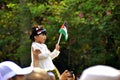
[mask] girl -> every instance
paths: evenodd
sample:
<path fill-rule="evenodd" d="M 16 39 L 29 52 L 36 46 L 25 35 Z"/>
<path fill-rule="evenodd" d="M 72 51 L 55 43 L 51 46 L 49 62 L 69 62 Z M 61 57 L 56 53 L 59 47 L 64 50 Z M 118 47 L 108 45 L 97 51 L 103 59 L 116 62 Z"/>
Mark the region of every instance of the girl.
<path fill-rule="evenodd" d="M 59 44 L 56 44 L 55 49 L 54 48 L 53 52 L 49 52 L 51 51 L 48 49 L 46 44 L 44 44 L 46 40 L 46 31 L 42 26 L 36 25 L 34 26 L 33 26 L 32 30 L 32 34 L 30 36 L 31 41 L 32 39 L 31 51 L 31 55 L 32 61 L 31 62 L 31 66 L 36 67 L 41 67 L 39 68 L 44 69 L 48 71 L 52 71 L 59 74 L 57 70 L 52 61 L 52 60 L 58 56 L 60 52 L 59 50 L 60 48 Z"/>

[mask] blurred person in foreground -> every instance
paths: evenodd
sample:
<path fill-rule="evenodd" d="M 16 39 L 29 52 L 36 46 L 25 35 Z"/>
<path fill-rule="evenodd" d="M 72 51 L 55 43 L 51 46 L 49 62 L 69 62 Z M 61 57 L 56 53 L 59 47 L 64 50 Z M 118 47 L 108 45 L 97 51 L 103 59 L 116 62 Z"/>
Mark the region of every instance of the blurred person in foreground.
<path fill-rule="evenodd" d="M 56 80 L 54 73 L 50 72 L 47 71 L 38 67 L 34 67 L 33 71 L 29 74 L 25 75 L 25 80 Z M 60 80 L 75 80 L 75 78 L 74 74 L 69 74 L 71 73 L 67 70 L 65 70 L 61 75 Z"/>
<path fill-rule="evenodd" d="M 81 76 L 79 80 L 120 80 L 120 71 L 112 67 L 103 65 L 95 65 L 97 66 L 93 66 L 88 68 L 83 71 Z"/>
<path fill-rule="evenodd" d="M 3 61 L 5 62 L 1 62 L 0 65 L 0 80 L 24 80 L 24 75 L 28 74 L 32 72 L 33 68 L 31 67 L 22 68 L 20 67 L 15 63 L 11 61 Z"/>
<path fill-rule="evenodd" d="M 49 75 L 47 71 L 38 67 L 34 67 L 33 71 L 29 74 L 25 75 L 25 80 L 52 80 Z"/>
<path fill-rule="evenodd" d="M 31 51 L 31 57 L 32 61 L 31 62 L 31 66 L 36 67 L 38 67 L 42 69 L 46 69 L 45 70 L 54 72 L 55 75 L 58 80 L 60 76 L 59 72 L 53 63 L 52 59 L 53 60 L 54 59 L 59 55 L 60 51 L 59 52 L 60 47 L 59 44 L 56 44 L 55 48 L 52 53 L 51 51 L 50 51 L 45 43 L 45 42 L 47 38 L 46 29 L 42 27 L 44 26 L 42 26 L 38 25 L 34 25 L 32 29 L 32 34 L 31 32 L 30 39 L 32 40 Z"/>

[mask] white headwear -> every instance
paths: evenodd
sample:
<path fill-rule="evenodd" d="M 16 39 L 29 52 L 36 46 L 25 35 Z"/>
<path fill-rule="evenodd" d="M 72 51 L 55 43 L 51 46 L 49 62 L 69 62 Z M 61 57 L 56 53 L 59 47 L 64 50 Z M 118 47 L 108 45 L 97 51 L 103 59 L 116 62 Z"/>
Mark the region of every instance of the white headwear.
<path fill-rule="evenodd" d="M 23 75 L 28 74 L 32 72 L 33 68 L 31 67 L 22 68 L 18 66 L 18 65 L 11 61 L 3 61 L 5 62 L 1 62 L 0 65 L 0 80 L 8 80 L 6 79 L 11 78 L 16 75 Z"/>
<path fill-rule="evenodd" d="M 98 66 L 93 66 L 88 68 L 84 70 L 79 80 L 120 80 L 120 72 L 116 69 L 112 67 L 103 65 L 96 65 Z"/>

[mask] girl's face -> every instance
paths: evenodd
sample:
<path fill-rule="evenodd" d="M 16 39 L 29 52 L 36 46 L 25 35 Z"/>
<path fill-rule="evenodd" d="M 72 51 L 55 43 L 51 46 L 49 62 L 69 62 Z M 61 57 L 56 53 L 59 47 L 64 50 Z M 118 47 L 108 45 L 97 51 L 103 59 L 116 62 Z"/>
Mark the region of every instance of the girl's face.
<path fill-rule="evenodd" d="M 35 42 L 41 43 L 45 43 L 46 39 L 46 35 L 44 34 L 39 34 L 41 35 L 34 36 L 35 40 Z"/>

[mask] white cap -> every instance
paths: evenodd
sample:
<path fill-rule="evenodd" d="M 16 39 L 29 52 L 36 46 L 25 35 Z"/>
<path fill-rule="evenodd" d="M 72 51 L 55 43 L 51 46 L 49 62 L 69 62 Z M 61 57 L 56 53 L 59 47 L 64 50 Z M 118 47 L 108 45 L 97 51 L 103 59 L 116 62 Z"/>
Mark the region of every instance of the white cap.
<path fill-rule="evenodd" d="M 29 67 L 23 68 L 19 67 L 18 65 L 11 61 L 3 61 L 5 62 L 1 62 L 0 65 L 0 80 L 8 80 L 6 79 L 11 78 L 16 75 L 25 75 L 31 73 L 33 69 L 33 67 Z"/>
<path fill-rule="evenodd" d="M 93 66 L 88 68 L 84 70 L 80 78 L 80 80 L 120 80 L 120 74 L 119 70 L 116 69 L 112 67 L 103 65 L 96 65 L 98 66 Z"/>

